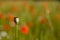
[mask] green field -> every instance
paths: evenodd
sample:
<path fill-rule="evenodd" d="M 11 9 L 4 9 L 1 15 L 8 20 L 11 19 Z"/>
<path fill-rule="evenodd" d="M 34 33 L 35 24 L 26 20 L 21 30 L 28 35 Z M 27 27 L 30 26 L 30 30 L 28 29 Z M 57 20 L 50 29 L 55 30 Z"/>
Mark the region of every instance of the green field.
<path fill-rule="evenodd" d="M 21 2 L 15 1 L 17 2 L 3 2 L 1 3 L 0 1 L 0 40 L 60 40 L 60 3 L 58 2 L 52 2 L 54 1 L 50 2 L 42 2 L 44 1 L 38 2 L 31 2 L 27 1 L 25 2 Z M 19 23 L 17 24 L 15 24 L 13 19 L 14 17 L 18 17 L 19 19 Z M 17 28 L 18 26 L 18 30 Z"/>

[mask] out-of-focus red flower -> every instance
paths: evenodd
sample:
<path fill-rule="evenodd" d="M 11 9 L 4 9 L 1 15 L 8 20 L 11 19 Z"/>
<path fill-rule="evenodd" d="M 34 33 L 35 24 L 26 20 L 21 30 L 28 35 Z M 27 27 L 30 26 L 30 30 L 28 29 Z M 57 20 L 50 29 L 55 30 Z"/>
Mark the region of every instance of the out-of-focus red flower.
<path fill-rule="evenodd" d="M 29 29 L 28 28 L 26 25 L 23 25 L 21 28 L 22 35 L 23 34 L 28 34 Z"/>
<path fill-rule="evenodd" d="M 3 27 L 3 31 L 4 30 L 8 31 L 10 29 L 10 25 L 9 24 L 5 24 Z"/>
<path fill-rule="evenodd" d="M 42 4 L 43 8 L 48 9 L 48 4 L 49 3 L 45 2 Z"/>
<path fill-rule="evenodd" d="M 29 7 L 29 4 L 25 2 L 22 2 L 22 5 L 27 8 Z"/>
<path fill-rule="evenodd" d="M 60 5 L 59 3 L 56 7 L 57 12 L 59 9 L 60 11 Z"/>
<path fill-rule="evenodd" d="M 12 14 L 8 14 L 7 16 L 8 20 L 13 21 L 14 21 L 14 16 Z"/>
<path fill-rule="evenodd" d="M 55 14 L 55 16 L 56 20 L 60 20 L 60 14 Z"/>
<path fill-rule="evenodd" d="M 31 12 L 34 8 L 34 6 L 32 5 L 29 6 L 29 11 Z"/>
<path fill-rule="evenodd" d="M 1 12 L 0 15 L 0 19 L 4 19 L 4 16 Z"/>
<path fill-rule="evenodd" d="M 14 11 L 14 12 L 19 10 L 19 9 L 16 5 L 12 5 L 11 10 Z"/>
<path fill-rule="evenodd" d="M 4 5 L 3 4 L 3 2 L 0 2 L 0 6 Z"/>
<path fill-rule="evenodd" d="M 46 18 L 42 17 L 41 19 L 40 17 L 40 21 L 43 25 L 44 24 L 47 22 Z"/>
<path fill-rule="evenodd" d="M 29 10 L 32 16 L 35 17 L 36 13 L 35 15 L 35 10 L 33 5 L 30 5 L 29 8 Z"/>
<path fill-rule="evenodd" d="M 36 16 L 35 11 L 36 10 L 32 10 L 31 12 L 33 18 L 34 17 Z"/>
<path fill-rule="evenodd" d="M 23 4 L 26 9 L 28 9 L 32 16 L 35 17 L 35 10 L 33 5 L 27 4 L 29 3 L 24 2 Z"/>
<path fill-rule="evenodd" d="M 28 22 L 27 25 L 31 27 L 33 24 L 32 22 Z"/>

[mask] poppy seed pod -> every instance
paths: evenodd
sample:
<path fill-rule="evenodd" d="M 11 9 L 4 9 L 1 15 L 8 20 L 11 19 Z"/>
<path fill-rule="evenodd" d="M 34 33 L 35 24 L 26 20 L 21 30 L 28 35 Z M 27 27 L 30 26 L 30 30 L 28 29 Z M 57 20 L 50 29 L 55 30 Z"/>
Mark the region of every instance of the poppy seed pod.
<path fill-rule="evenodd" d="M 16 24 L 19 23 L 19 18 L 18 17 L 14 17 L 14 21 Z"/>

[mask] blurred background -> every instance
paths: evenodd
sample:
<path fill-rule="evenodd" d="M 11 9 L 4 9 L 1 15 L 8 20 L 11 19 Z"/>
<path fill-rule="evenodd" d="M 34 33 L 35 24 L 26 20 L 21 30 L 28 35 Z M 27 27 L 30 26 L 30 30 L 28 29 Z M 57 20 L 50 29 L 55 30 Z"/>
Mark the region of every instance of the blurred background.
<path fill-rule="evenodd" d="M 55 2 L 52 1 L 50 2 L 44 1 L 46 2 L 42 1 L 41 2 L 27 1 L 4 1 L 2 2 L 1 0 L 0 5 L 0 40 L 60 40 L 60 2 L 56 1 L 57 2 L 53 1 Z M 20 18 L 15 21 L 18 21 L 17 25 L 14 20 L 15 16 L 16 17 Z"/>

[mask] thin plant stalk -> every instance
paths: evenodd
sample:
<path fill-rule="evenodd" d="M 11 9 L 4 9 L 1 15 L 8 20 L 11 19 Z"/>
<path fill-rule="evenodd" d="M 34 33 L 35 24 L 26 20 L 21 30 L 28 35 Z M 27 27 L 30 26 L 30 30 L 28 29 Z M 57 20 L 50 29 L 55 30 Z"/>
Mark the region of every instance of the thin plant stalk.
<path fill-rule="evenodd" d="M 19 34 L 19 30 L 18 32 L 19 27 L 18 29 L 18 24 L 16 24 L 15 33 L 15 40 L 19 40 L 19 35 L 18 37 Z"/>

